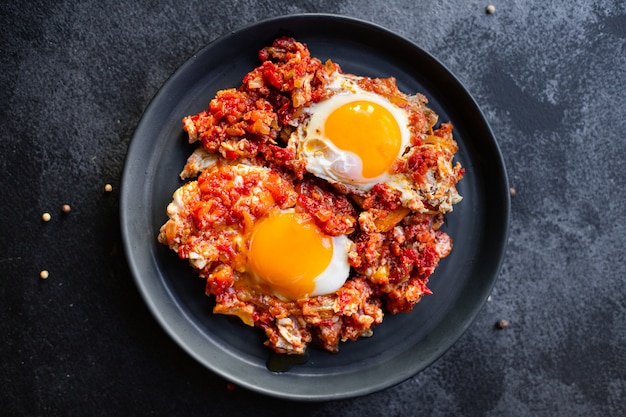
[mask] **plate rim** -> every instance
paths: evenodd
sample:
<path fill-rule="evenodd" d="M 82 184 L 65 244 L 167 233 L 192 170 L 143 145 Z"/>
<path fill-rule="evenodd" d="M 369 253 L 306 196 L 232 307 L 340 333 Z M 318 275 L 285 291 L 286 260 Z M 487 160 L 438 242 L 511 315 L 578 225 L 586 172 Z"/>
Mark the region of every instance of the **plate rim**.
<path fill-rule="evenodd" d="M 130 140 L 123 167 L 120 198 L 120 221 L 124 250 L 128 263 L 129 269 L 143 299 L 153 316 L 170 337 L 185 351 L 201 364 L 216 374 L 238 385 L 262 394 L 291 400 L 314 401 L 322 401 L 355 397 L 379 391 L 400 383 L 430 366 L 455 344 L 472 324 L 486 301 L 486 294 L 483 301 L 469 306 L 468 310 L 469 314 L 456 331 L 449 335 L 446 345 L 435 352 L 421 369 L 408 368 L 406 372 L 394 378 L 388 379 L 356 389 L 335 393 L 318 394 L 310 392 L 301 392 L 297 388 L 291 392 L 278 391 L 238 377 L 234 377 L 232 373 L 212 363 L 189 346 L 184 339 L 171 325 L 165 317 L 169 309 L 164 310 L 149 293 L 151 289 L 145 280 L 141 279 L 142 273 L 133 256 L 136 233 L 129 224 L 128 214 L 139 208 L 133 206 L 133 199 L 127 184 L 131 181 L 132 155 L 140 145 L 139 138 L 147 118 L 153 111 L 158 102 L 193 63 L 196 59 L 218 45 L 261 26 L 278 25 L 282 22 L 303 19 L 307 20 L 316 19 L 354 25 L 379 32 L 418 51 L 426 57 L 456 83 L 458 88 L 463 91 L 481 117 L 479 121 L 489 133 L 492 145 L 498 157 L 499 168 L 506 191 L 501 190 L 505 209 L 503 216 L 503 233 L 500 237 L 498 260 L 494 266 L 494 272 L 488 283 L 485 294 L 491 292 L 501 269 L 505 256 L 509 232 L 510 214 L 510 200 L 508 192 L 508 178 L 504 161 L 497 141 L 482 111 L 469 91 L 451 71 L 431 54 L 412 41 L 376 23 L 345 15 L 325 13 L 300 13 L 272 17 L 248 24 L 218 37 L 201 48 L 176 69 L 159 88 L 144 111 Z"/>

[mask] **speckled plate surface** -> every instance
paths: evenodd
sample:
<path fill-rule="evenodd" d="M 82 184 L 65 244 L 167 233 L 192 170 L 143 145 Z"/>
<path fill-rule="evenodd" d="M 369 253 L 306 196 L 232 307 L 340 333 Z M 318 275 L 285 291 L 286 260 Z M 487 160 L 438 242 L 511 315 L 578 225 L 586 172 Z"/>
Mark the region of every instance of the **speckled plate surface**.
<path fill-rule="evenodd" d="M 495 139 L 478 106 L 458 80 L 434 58 L 413 43 L 377 25 L 341 16 L 318 14 L 306 14 L 281 17 L 260 22 L 229 34 L 210 44 L 188 60 L 162 87 L 144 113 L 129 147 L 122 180 L 121 201 L 121 223 L 125 249 L 131 270 L 141 293 L 155 317 L 176 342 L 201 364 L 234 383 L 260 393 L 293 400 L 320 401 L 358 396 L 381 390 L 403 381 L 427 367 L 451 347 L 471 324 L 486 300 L 499 272 L 507 240 L 510 205 L 505 167 Z M 264 334 L 259 330 L 245 326 L 235 318 L 211 314 L 212 302 L 204 293 L 204 281 L 196 277 L 188 266 L 166 247 L 157 242 L 158 229 L 167 220 L 166 209 L 174 190 L 182 184 L 177 176 L 194 147 L 188 146 L 181 122 L 182 117 L 201 111 L 219 89 L 238 86 L 246 73 L 258 65 L 257 51 L 282 35 L 289 35 L 307 44 L 313 56 L 337 61 L 345 72 L 374 77 L 396 77 L 400 90 L 409 93 L 422 92 L 429 100 L 429 106 L 439 114 L 441 121 L 452 121 L 459 148 L 457 159 L 466 169 L 466 176 L 457 186 L 464 199 L 446 218 L 444 229 L 454 240 L 454 249 L 431 277 L 429 286 L 434 294 L 424 298 L 411 313 L 385 317 L 384 322 L 375 328 L 373 337 L 342 344 L 339 353 L 332 354 L 310 347 L 307 361 L 284 372 L 272 372 L 266 367 L 271 353 L 263 346 Z"/>

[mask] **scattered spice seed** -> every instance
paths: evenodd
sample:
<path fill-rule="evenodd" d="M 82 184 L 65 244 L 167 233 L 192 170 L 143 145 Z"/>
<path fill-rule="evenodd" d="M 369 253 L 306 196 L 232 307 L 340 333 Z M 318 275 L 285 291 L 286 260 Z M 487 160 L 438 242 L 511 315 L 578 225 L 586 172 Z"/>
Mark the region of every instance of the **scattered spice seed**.
<path fill-rule="evenodd" d="M 46 270 L 42 270 L 40 273 L 40 278 L 45 280 L 46 279 L 49 277 L 49 272 Z"/>
<path fill-rule="evenodd" d="M 509 327 L 509 323 L 507 320 L 503 319 L 502 319 L 498 321 L 495 326 L 497 329 L 501 330 L 505 329 Z"/>
<path fill-rule="evenodd" d="M 112 189 L 112 185 L 107 183 L 104 188 L 105 192 L 111 192 L 113 188 Z"/>
<path fill-rule="evenodd" d="M 510 196 L 513 197 L 516 195 L 516 189 L 512 187 L 510 189 Z"/>
<path fill-rule="evenodd" d="M 496 9 L 495 6 L 490 4 L 486 8 L 486 13 L 488 14 L 492 14 L 494 13 Z"/>
<path fill-rule="evenodd" d="M 45 212 L 42 215 L 42 220 L 45 222 L 47 222 L 51 220 L 51 215 L 49 213 Z"/>
<path fill-rule="evenodd" d="M 61 209 L 63 213 L 69 213 L 71 210 L 71 208 L 69 204 L 64 204 Z"/>

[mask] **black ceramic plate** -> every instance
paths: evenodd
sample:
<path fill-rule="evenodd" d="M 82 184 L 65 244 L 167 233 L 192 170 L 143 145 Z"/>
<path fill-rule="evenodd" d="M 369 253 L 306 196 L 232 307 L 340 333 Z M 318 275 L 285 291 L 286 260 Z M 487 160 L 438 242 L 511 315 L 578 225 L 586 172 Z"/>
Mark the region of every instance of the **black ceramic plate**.
<path fill-rule="evenodd" d="M 401 382 L 427 367 L 448 349 L 470 325 L 488 296 L 500 269 L 508 233 L 509 201 L 507 178 L 500 152 L 491 131 L 475 102 L 455 77 L 431 56 L 409 41 L 379 26 L 342 16 L 307 14 L 276 18 L 251 25 L 217 40 L 195 55 L 164 84 L 143 115 L 129 148 L 122 179 L 121 208 L 122 233 L 129 264 L 141 293 L 155 317 L 176 342 L 203 365 L 236 384 L 264 394 L 296 400 L 325 400 L 352 397 L 377 391 Z M 281 35 L 289 35 L 307 44 L 313 56 L 336 61 L 347 72 L 374 77 L 396 77 L 401 90 L 408 93 L 421 92 L 428 97 L 431 108 L 440 115 L 440 121 L 452 121 L 459 148 L 457 158 L 468 171 L 458 187 L 464 198 L 447 217 L 445 230 L 454 239 L 454 250 L 441 263 L 428 285 L 435 294 L 425 297 L 410 314 L 387 315 L 372 337 L 342 344 L 337 355 L 310 347 L 307 362 L 280 373 L 268 370 L 269 350 L 263 346 L 264 336 L 260 330 L 247 327 L 235 318 L 211 314 L 211 300 L 204 295 L 204 284 L 177 255 L 156 241 L 159 228 L 167 220 L 166 209 L 174 190 L 182 184 L 177 176 L 193 148 L 187 145 L 180 119 L 204 109 L 217 90 L 240 85 L 243 75 L 258 65 L 257 51 Z"/>

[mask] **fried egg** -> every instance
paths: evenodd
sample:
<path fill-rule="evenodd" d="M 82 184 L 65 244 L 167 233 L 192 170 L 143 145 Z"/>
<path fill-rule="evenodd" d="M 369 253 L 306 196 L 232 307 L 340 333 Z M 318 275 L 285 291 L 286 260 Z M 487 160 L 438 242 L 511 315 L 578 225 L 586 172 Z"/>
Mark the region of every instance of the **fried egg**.
<path fill-rule="evenodd" d="M 301 123 L 292 135 L 292 139 L 296 144 L 298 156 L 306 161 L 306 170 L 321 178 L 353 187 L 364 192 L 368 191 L 377 183 L 390 182 L 390 170 L 393 164 L 405 151 L 410 144 L 411 131 L 408 111 L 395 105 L 383 96 L 363 89 L 357 83 L 358 78 L 350 75 L 335 73 L 331 76 L 332 81 L 327 88 L 335 93 L 328 98 L 313 104 L 302 111 L 309 118 Z"/>
<path fill-rule="evenodd" d="M 219 262 L 227 263 L 247 285 L 251 284 L 260 288 L 262 293 L 268 293 L 291 300 L 333 293 L 344 285 L 350 274 L 348 255 L 354 248 L 354 243 L 345 235 L 331 236 L 324 233 L 308 214 L 295 211 L 295 190 L 286 191 L 294 200 L 291 204 L 282 206 L 276 203 L 268 190 L 277 187 L 289 187 L 278 177 L 272 176 L 270 168 L 244 164 L 223 165 L 202 153 L 198 153 L 192 164 L 201 164 L 214 181 L 224 181 L 220 189 L 228 190 L 235 189 L 246 190 L 237 197 L 237 192 L 227 193 L 231 205 L 247 213 L 240 223 L 223 223 L 216 217 L 202 229 L 198 229 L 194 220 L 196 215 L 214 206 L 212 199 L 206 200 L 201 191 L 202 187 L 197 180 L 188 182 L 174 192 L 172 201 L 166 209 L 170 220 L 161 227 L 159 240 L 177 252 L 184 253 L 193 267 L 199 270 L 209 268 L 205 273 L 209 274 Z"/>
<path fill-rule="evenodd" d="M 297 213 L 292 208 L 272 213 L 257 222 L 254 226 L 249 243 L 247 269 L 255 278 L 266 283 L 277 293 L 290 299 L 294 300 L 309 296 L 314 296 L 332 293 L 342 287 L 349 275 L 348 253 L 353 244 L 346 235 L 328 236 L 321 231 L 312 220 Z"/>

